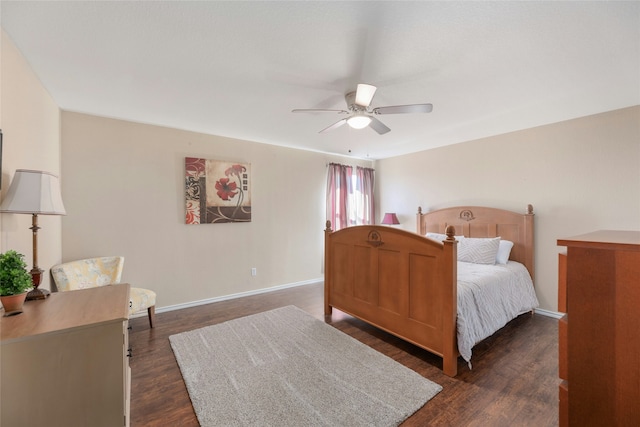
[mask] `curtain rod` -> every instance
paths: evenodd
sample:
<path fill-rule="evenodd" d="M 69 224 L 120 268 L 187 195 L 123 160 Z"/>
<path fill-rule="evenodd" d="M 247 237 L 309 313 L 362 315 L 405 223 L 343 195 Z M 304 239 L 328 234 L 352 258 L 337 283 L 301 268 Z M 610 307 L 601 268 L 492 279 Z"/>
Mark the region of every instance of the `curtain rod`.
<path fill-rule="evenodd" d="M 328 167 L 332 165 L 335 165 L 343 167 L 354 167 L 353 165 L 346 165 L 338 163 L 332 162 L 326 164 L 326 167 Z M 366 170 L 370 170 L 375 171 L 375 169 L 373 168 L 364 167 L 356 165 L 355 167 L 359 168 Z"/>

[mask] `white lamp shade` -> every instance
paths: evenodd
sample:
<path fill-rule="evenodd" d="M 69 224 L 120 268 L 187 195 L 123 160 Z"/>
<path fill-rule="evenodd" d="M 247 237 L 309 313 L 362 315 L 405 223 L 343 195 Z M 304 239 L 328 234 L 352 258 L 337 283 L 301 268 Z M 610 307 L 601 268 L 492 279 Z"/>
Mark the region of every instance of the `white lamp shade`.
<path fill-rule="evenodd" d="M 13 213 L 33 214 L 56 215 L 65 215 L 66 213 L 62 200 L 58 176 L 48 172 L 22 169 L 16 171 L 8 191 L 0 206 L 0 212 Z"/>
<path fill-rule="evenodd" d="M 348 122 L 349 126 L 355 129 L 362 129 L 368 126 L 371 122 L 371 118 L 365 115 L 356 114 L 348 119 L 347 120 L 347 124 Z"/>

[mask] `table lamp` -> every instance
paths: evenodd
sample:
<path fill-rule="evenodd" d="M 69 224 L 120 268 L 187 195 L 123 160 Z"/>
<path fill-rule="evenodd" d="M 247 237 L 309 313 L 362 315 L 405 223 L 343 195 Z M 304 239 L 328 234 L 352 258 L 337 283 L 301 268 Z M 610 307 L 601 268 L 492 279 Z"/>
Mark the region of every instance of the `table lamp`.
<path fill-rule="evenodd" d="M 385 214 L 381 223 L 387 225 L 395 225 L 400 224 L 398 219 L 396 213 L 385 213 Z"/>
<path fill-rule="evenodd" d="M 58 176 L 44 171 L 17 169 L 8 191 L 0 206 L 0 212 L 9 213 L 32 214 L 32 219 L 33 245 L 33 267 L 30 272 L 34 289 L 27 294 L 27 300 L 44 299 L 51 293 L 47 290 L 38 288 L 42 280 L 43 270 L 38 267 L 37 244 L 38 219 L 38 215 L 66 215 L 62 200 Z"/>

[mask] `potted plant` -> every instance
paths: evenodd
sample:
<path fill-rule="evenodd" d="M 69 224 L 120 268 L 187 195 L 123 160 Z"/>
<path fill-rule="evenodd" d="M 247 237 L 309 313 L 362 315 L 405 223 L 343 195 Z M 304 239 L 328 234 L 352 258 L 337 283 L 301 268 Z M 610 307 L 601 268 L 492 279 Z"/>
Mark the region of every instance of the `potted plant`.
<path fill-rule="evenodd" d="M 22 312 L 22 308 L 27 294 L 27 290 L 32 287 L 32 280 L 31 276 L 27 270 L 27 266 L 24 260 L 24 256 L 14 250 L 10 250 L 0 255 L 0 300 L 5 310 L 5 316 L 14 314 L 18 314 Z"/>

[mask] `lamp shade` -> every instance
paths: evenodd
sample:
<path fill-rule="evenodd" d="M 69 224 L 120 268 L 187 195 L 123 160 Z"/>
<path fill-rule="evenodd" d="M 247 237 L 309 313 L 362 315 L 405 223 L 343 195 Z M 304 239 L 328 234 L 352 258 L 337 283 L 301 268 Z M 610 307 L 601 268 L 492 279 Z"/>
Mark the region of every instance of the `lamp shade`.
<path fill-rule="evenodd" d="M 395 225 L 400 224 L 398 219 L 396 215 L 396 213 L 385 213 L 384 217 L 382 221 L 382 224 L 391 225 Z"/>
<path fill-rule="evenodd" d="M 348 119 L 347 120 L 347 124 L 348 122 L 349 126 L 355 129 L 362 129 L 368 126 L 371 122 L 371 118 L 365 115 L 361 114 L 356 114 Z"/>
<path fill-rule="evenodd" d="M 22 169 L 16 171 L 8 191 L 0 206 L 0 212 L 30 214 L 59 215 L 65 215 L 66 213 L 62 200 L 58 176 L 48 172 Z"/>

